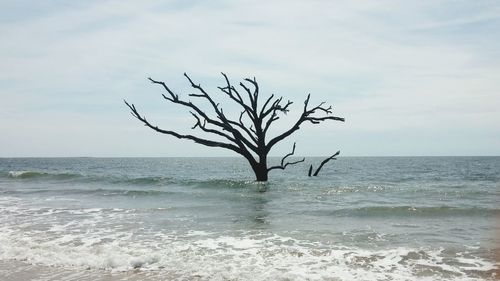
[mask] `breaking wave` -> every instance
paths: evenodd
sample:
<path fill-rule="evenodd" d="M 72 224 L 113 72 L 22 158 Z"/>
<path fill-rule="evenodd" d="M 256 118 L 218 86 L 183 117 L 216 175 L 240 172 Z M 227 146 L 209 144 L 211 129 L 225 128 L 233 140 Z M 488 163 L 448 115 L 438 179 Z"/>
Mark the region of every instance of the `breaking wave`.
<path fill-rule="evenodd" d="M 38 181 L 59 181 L 81 183 L 100 183 L 118 185 L 143 186 L 163 186 L 172 184 L 205 187 L 225 187 L 232 188 L 245 187 L 251 185 L 255 185 L 260 184 L 253 181 L 248 181 L 225 179 L 216 179 L 200 180 L 157 176 L 141 177 L 134 177 L 111 175 L 86 175 L 74 173 L 34 171 L 9 171 L 6 175 L 6 177 L 12 180 Z"/>
<path fill-rule="evenodd" d="M 79 174 L 67 173 L 50 173 L 46 172 L 28 171 L 9 171 L 8 173 L 8 177 L 12 178 L 21 179 L 37 179 L 41 178 L 48 179 L 58 179 L 60 180 L 76 178 L 80 177 L 80 175 Z"/>

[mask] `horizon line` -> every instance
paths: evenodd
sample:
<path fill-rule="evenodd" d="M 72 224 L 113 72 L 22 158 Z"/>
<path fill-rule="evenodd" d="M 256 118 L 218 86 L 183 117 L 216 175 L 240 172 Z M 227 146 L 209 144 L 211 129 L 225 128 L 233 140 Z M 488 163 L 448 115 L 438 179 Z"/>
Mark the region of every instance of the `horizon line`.
<path fill-rule="evenodd" d="M 240 158 L 245 159 L 241 156 L 0 156 L 0 159 L 5 159 L 38 158 Z M 352 158 L 385 157 L 395 157 L 393 158 L 402 157 L 500 157 L 500 155 L 347 155 L 343 156 L 338 156 L 338 158 Z M 297 156 L 293 155 L 292 157 L 312 157 L 310 158 L 328 157 L 332 155 L 314 155 L 310 156 L 298 155 Z M 270 157 L 277 158 L 281 158 L 284 156 L 267 156 Z"/>

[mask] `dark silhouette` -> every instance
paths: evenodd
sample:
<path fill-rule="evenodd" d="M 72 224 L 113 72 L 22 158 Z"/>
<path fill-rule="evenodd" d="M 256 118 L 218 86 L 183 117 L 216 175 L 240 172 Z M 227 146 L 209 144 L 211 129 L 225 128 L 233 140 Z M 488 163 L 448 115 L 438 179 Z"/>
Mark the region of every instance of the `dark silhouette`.
<path fill-rule="evenodd" d="M 318 176 L 319 173 L 323 166 L 328 162 L 333 159 L 334 160 L 336 160 L 336 158 L 334 158 L 340 154 L 340 151 L 337 151 L 336 153 L 329 157 L 323 160 L 320 165 L 316 170 L 313 175 L 314 176 Z M 311 177 L 313 168 L 312 164 L 311 164 L 308 172 L 308 176 Z"/>
<path fill-rule="evenodd" d="M 134 104 L 124 101 L 131 111 L 132 115 L 139 120 L 146 126 L 160 133 L 171 135 L 180 139 L 188 139 L 200 144 L 211 147 L 219 147 L 231 150 L 246 158 L 254 171 L 257 181 L 267 181 L 269 171 L 276 169 L 284 169 L 288 166 L 304 161 L 304 159 L 291 162 L 285 160 L 295 153 L 295 142 L 291 153 L 282 158 L 280 165 L 268 167 L 267 160 L 268 154 L 275 145 L 299 129 L 302 123 L 309 122 L 316 124 L 326 120 L 344 121 L 344 118 L 331 116 L 332 106 L 325 107 L 323 102 L 316 106 L 309 108 L 310 93 L 306 98 L 302 113 L 292 127 L 273 138 L 267 141 L 266 137 L 272 123 L 279 119 L 279 114 L 289 112 L 289 107 L 292 103 L 291 101 L 283 102 L 283 97 L 275 98 L 274 94 L 270 95 L 260 107 L 258 103 L 259 95 L 259 87 L 255 78 L 246 79 L 238 85 L 242 87 L 238 91 L 230 82 L 226 74 L 222 73 L 226 83 L 225 87 L 218 87 L 223 93 L 240 106 L 243 110 L 237 120 L 232 120 L 225 115 L 223 110 L 199 84 L 195 84 L 188 75 L 184 73 L 192 88 L 197 89 L 196 93 L 189 94 L 190 97 L 203 99 L 209 103 L 215 117 L 210 116 L 189 100 L 183 100 L 176 94 L 163 82 L 147 78 L 153 83 L 162 86 L 167 93 L 162 95 L 165 100 L 189 108 L 191 115 L 195 118 L 196 122 L 192 129 L 197 128 L 206 133 L 216 135 L 225 141 L 215 141 L 191 135 L 186 135 L 159 128 L 148 121 L 144 115 L 140 115 Z M 322 112 L 327 116 L 313 116 L 318 112 Z M 244 123 L 244 119 L 251 121 L 249 126 Z"/>

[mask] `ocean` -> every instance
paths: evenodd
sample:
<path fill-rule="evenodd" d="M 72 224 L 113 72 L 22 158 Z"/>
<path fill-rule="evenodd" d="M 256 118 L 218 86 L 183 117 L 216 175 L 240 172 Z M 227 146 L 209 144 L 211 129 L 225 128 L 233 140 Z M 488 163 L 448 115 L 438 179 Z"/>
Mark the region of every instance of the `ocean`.
<path fill-rule="evenodd" d="M 241 158 L 0 158 L 0 280 L 495 280 L 499 278 L 500 238 L 500 157 L 342 157 L 328 163 L 317 177 L 307 177 L 309 164 L 318 165 L 322 158 L 306 158 L 306 162 L 270 173 L 270 182 L 257 184 L 247 163 Z M 280 158 L 271 158 L 270 163 L 278 163 Z"/>

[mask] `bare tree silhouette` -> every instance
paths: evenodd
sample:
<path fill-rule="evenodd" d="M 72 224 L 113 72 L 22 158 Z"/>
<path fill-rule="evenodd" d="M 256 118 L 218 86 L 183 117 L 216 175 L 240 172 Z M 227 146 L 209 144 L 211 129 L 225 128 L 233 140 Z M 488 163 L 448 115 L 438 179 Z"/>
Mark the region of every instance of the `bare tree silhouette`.
<path fill-rule="evenodd" d="M 283 97 L 278 98 L 273 94 L 268 97 L 260 107 L 259 104 L 259 86 L 255 78 L 245 80 L 238 85 L 242 88 L 237 90 L 230 82 L 226 74 L 222 73 L 227 85 L 217 88 L 242 108 L 238 120 L 229 119 L 222 109 L 205 90 L 200 84 L 196 84 L 185 72 L 184 75 L 190 84 L 198 92 L 189 94 L 190 97 L 203 99 L 209 103 L 213 112 L 209 115 L 189 100 L 183 100 L 176 94 L 163 82 L 148 78 L 153 83 L 162 86 L 167 94 L 162 94 L 163 98 L 169 102 L 183 106 L 189 109 L 196 122 L 191 129 L 198 129 L 208 134 L 216 135 L 221 141 L 212 140 L 188 134 L 181 134 L 173 131 L 162 129 L 148 121 L 145 116 L 140 114 L 134 104 L 131 104 L 124 100 L 134 117 L 141 121 L 146 126 L 160 133 L 170 135 L 180 139 L 187 139 L 209 147 L 219 147 L 231 150 L 241 155 L 247 159 L 255 174 L 257 181 L 267 181 L 269 171 L 276 169 L 284 169 L 289 165 L 297 164 L 304 161 L 304 159 L 290 162 L 286 159 L 295 154 L 295 142 L 291 152 L 282 158 L 280 165 L 269 167 L 267 162 L 268 154 L 275 145 L 300 129 L 300 125 L 306 122 L 317 124 L 327 120 L 344 121 L 344 118 L 332 116 L 332 106 L 325 107 L 323 102 L 316 106 L 309 107 L 310 93 L 306 98 L 301 115 L 292 127 L 267 141 L 266 137 L 273 122 L 279 119 L 279 115 L 288 113 L 292 101 L 283 102 Z M 317 116 L 317 113 L 323 113 L 325 116 Z M 250 121 L 250 127 L 243 120 Z"/>

